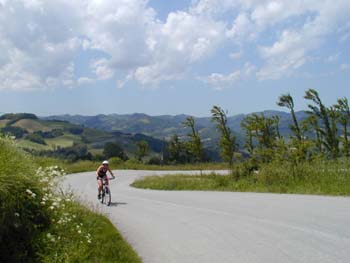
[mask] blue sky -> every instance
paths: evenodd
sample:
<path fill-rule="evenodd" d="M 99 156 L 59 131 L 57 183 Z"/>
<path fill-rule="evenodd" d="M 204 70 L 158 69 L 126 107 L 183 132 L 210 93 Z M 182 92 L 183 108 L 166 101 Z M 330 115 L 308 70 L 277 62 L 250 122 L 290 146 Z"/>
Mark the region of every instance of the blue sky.
<path fill-rule="evenodd" d="M 213 105 L 219 105 L 228 110 L 230 115 L 277 108 L 276 101 L 279 95 L 289 92 L 295 97 L 297 109 L 306 109 L 306 104 L 303 98 L 304 90 L 311 88 L 317 89 L 326 103 L 330 105 L 339 97 L 350 97 L 350 0 L 273 1 L 269 0 L 195 0 L 191 1 L 133 0 L 88 0 L 74 1 L 62 0 L 52 1 L 30 0 L 0 0 L 0 112 L 33 112 L 40 115 L 63 114 L 78 114 L 91 115 L 103 113 L 128 113 L 141 112 L 153 115 L 186 113 L 198 116 L 208 116 Z"/>

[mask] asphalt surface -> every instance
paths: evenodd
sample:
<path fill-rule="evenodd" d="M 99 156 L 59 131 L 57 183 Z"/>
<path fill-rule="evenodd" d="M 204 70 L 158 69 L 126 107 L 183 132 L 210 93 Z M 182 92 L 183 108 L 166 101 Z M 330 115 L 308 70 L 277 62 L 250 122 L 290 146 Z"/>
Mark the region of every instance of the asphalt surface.
<path fill-rule="evenodd" d="M 95 173 L 84 173 L 67 176 L 64 184 L 74 190 L 81 201 L 96 207 L 108 216 L 142 258 L 144 263 L 269 263 L 273 262 L 280 263 L 304 262 L 309 263 L 350 263 L 350 198 L 300 195 L 288 195 L 222 192 L 160 191 L 136 189 L 129 186 L 136 178 L 157 174 L 164 174 L 170 172 L 132 171 L 115 171 L 118 179 L 111 182 L 112 204 L 109 208 L 97 202 L 97 195 Z"/>

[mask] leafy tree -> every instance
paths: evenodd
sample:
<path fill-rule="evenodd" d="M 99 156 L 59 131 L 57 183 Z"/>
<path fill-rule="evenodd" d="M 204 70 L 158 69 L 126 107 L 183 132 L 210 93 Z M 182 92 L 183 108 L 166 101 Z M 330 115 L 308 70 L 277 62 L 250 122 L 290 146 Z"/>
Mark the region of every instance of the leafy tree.
<path fill-rule="evenodd" d="M 147 142 L 143 140 L 138 142 L 137 143 L 137 150 L 136 154 L 137 156 L 139 161 L 143 161 L 142 160 L 147 154 L 149 150 L 149 146 Z"/>
<path fill-rule="evenodd" d="M 169 160 L 169 161 L 177 163 L 184 163 L 189 162 L 189 156 L 186 148 L 185 143 L 181 142 L 178 136 L 179 135 L 173 135 L 168 144 L 167 151 L 167 157 Z"/>
<path fill-rule="evenodd" d="M 343 152 L 345 156 L 350 156 L 350 145 L 348 137 L 349 136 L 348 127 L 350 123 L 350 109 L 348 101 L 348 99 L 344 97 L 345 98 L 338 99 L 337 104 L 334 106 L 337 110 L 337 117 L 338 121 L 342 127 L 343 131 L 343 135 L 342 139 L 343 145 Z"/>
<path fill-rule="evenodd" d="M 113 142 L 109 142 L 104 145 L 103 155 L 108 159 L 114 157 L 118 157 L 122 159 L 123 160 L 127 160 L 128 158 L 124 150 L 118 143 Z"/>
<path fill-rule="evenodd" d="M 249 115 L 243 119 L 241 123 L 241 127 L 245 130 L 245 134 L 246 140 L 244 146 L 245 149 L 252 155 L 254 151 L 254 145 L 253 141 L 254 135 L 254 131 L 256 130 L 254 120 L 252 116 L 250 115 Z"/>
<path fill-rule="evenodd" d="M 191 129 L 191 133 L 188 134 L 190 140 L 188 144 L 188 148 L 190 153 L 194 156 L 195 162 L 205 161 L 204 160 L 204 152 L 202 142 L 199 134 L 195 127 L 195 119 L 191 116 L 192 117 L 187 117 L 185 121 L 183 122 L 183 126 Z"/>
<path fill-rule="evenodd" d="M 310 110 L 308 115 L 313 115 L 322 122 L 323 125 L 320 130 L 321 134 L 324 139 L 322 142 L 325 147 L 330 154 L 334 158 L 338 157 L 339 151 L 339 141 L 337 135 L 337 128 L 335 124 L 335 112 L 333 108 L 329 109 L 323 104 L 321 100 L 317 91 L 312 89 L 306 91 L 304 98 L 311 101 L 314 104 L 309 104 L 308 106 Z"/>
<path fill-rule="evenodd" d="M 231 130 L 228 126 L 227 121 L 227 116 L 223 109 L 222 109 L 218 106 L 213 106 L 212 111 L 211 109 L 212 117 L 212 121 L 217 124 L 216 125 L 217 129 L 220 133 L 221 135 L 219 143 L 221 152 L 221 157 L 222 157 L 224 161 L 228 162 L 231 167 L 233 163 L 234 154 L 237 148 L 236 139 L 236 137 L 232 134 Z"/>
<path fill-rule="evenodd" d="M 296 116 L 294 108 L 294 102 L 293 98 L 290 94 L 287 94 L 280 96 L 278 101 L 277 104 L 277 105 L 281 107 L 285 107 L 289 109 L 290 111 L 293 123 L 290 126 L 291 131 L 293 132 L 298 141 L 301 141 L 303 137 L 302 131 L 301 130 L 297 119 Z"/>
<path fill-rule="evenodd" d="M 307 118 L 302 122 L 303 130 L 307 131 L 311 131 L 314 134 L 315 138 L 315 145 L 318 152 L 319 153 L 323 153 L 323 145 L 322 140 L 323 142 L 323 136 L 321 132 L 321 128 L 320 127 L 318 118 L 314 115 L 309 115 L 308 118 Z"/>

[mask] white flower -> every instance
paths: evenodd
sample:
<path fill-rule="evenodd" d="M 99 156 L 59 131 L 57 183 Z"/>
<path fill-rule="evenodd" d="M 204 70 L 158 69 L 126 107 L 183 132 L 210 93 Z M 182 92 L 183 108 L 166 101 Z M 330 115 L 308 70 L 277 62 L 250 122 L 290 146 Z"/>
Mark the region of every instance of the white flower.
<path fill-rule="evenodd" d="M 26 192 L 31 195 L 34 193 L 29 189 L 26 189 Z"/>
<path fill-rule="evenodd" d="M 20 215 L 20 214 L 16 212 L 13 214 L 17 217 L 21 216 Z"/>

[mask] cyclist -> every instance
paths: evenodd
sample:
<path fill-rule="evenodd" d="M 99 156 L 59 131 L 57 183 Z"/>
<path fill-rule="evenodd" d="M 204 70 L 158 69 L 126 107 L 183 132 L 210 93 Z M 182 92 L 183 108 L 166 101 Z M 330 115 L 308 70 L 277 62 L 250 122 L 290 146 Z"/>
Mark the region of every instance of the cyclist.
<path fill-rule="evenodd" d="M 102 165 L 99 166 L 96 172 L 97 176 L 98 188 L 98 199 L 102 198 L 101 197 L 101 193 L 103 185 L 103 180 L 105 179 L 108 185 L 109 183 L 109 181 L 107 176 L 107 172 L 109 172 L 112 176 L 114 180 L 115 177 L 113 173 L 110 169 L 109 166 L 109 162 L 105 160 L 105 161 L 102 162 Z"/>

